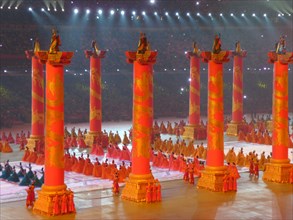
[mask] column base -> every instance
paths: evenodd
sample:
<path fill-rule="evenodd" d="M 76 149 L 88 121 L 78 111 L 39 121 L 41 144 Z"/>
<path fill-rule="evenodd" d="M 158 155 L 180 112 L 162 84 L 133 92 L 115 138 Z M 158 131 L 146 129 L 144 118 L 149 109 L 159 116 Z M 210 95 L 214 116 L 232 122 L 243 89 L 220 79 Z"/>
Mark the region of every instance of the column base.
<path fill-rule="evenodd" d="M 29 135 L 31 136 L 28 138 L 27 139 L 27 145 L 24 147 L 28 147 L 29 151 L 33 152 L 35 151 L 34 149 L 36 146 L 36 141 L 43 140 L 44 140 L 44 136 Z"/>
<path fill-rule="evenodd" d="M 183 139 L 187 139 L 198 140 L 198 133 L 202 131 L 204 129 L 206 129 L 200 125 L 188 125 L 184 127 L 184 132 L 182 136 Z"/>
<path fill-rule="evenodd" d="M 263 176 L 263 180 L 265 181 L 281 183 L 290 183 L 290 172 L 292 165 L 289 160 L 277 160 L 271 159 L 271 162 L 267 164 L 265 164 L 265 170 Z"/>
<path fill-rule="evenodd" d="M 70 210 L 69 205 L 69 198 L 67 201 L 67 205 L 68 209 L 66 213 L 63 213 L 62 208 L 62 197 L 64 194 L 68 195 L 74 192 L 67 190 L 67 186 L 64 184 L 65 185 L 55 186 L 47 186 L 43 185 L 41 189 L 41 190 L 38 191 L 38 197 L 34 203 L 33 212 L 37 214 L 48 216 L 58 215 L 75 213 L 75 208 Z M 58 195 L 59 205 L 59 210 L 57 214 L 55 209 L 54 211 L 54 206 L 56 202 L 54 201 L 54 197 L 56 197 L 56 193 Z M 73 206 L 74 208 L 74 203 L 73 202 Z"/>
<path fill-rule="evenodd" d="M 229 123 L 226 131 L 226 135 L 231 136 L 238 136 L 239 129 L 242 124 L 243 123 L 236 122 L 233 122 Z"/>
<path fill-rule="evenodd" d="M 221 166 L 223 167 L 207 167 L 201 172 L 201 176 L 198 181 L 197 188 L 202 189 L 206 189 L 215 192 L 222 192 L 223 190 L 223 178 L 227 169 L 225 166 Z"/>
<path fill-rule="evenodd" d="M 97 131 L 89 131 L 85 136 L 85 142 L 86 146 L 91 147 L 93 147 L 94 141 L 94 139 L 98 136 L 99 132 Z"/>
<path fill-rule="evenodd" d="M 145 202 L 146 200 L 146 188 L 148 184 L 148 182 L 153 181 L 154 181 L 154 178 L 152 174 L 150 173 L 151 174 L 143 175 L 137 175 L 131 174 L 129 175 L 129 179 L 126 180 L 126 184 L 122 192 L 121 198 L 127 200 L 129 200 L 137 202 Z"/>

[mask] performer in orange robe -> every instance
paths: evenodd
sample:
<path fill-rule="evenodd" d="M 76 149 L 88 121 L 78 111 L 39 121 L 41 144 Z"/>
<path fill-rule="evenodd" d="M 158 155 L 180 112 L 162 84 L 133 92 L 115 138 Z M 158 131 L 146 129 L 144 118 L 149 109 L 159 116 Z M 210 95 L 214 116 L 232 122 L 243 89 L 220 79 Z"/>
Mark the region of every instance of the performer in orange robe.
<path fill-rule="evenodd" d="M 161 192 L 161 186 L 157 178 L 155 181 L 156 186 L 157 200 L 159 203 L 162 199 Z"/>
<path fill-rule="evenodd" d="M 61 199 L 61 214 L 65 214 L 68 213 L 68 197 L 66 193 L 65 194 L 65 190 L 64 193 Z"/>
<path fill-rule="evenodd" d="M 34 186 L 33 184 L 31 185 L 30 185 L 28 189 L 26 189 L 27 192 L 26 205 L 27 208 L 32 207 L 33 207 L 35 201 L 35 197 Z"/>
<path fill-rule="evenodd" d="M 114 175 L 113 185 L 112 190 L 114 195 L 120 194 L 119 193 L 119 183 L 118 185 L 119 179 L 118 173 L 117 171 Z"/>
<path fill-rule="evenodd" d="M 70 213 L 74 213 L 76 212 L 75 208 L 74 199 L 74 195 L 70 188 L 67 190 L 69 191 L 68 198 L 68 212 Z"/>
<path fill-rule="evenodd" d="M 96 162 L 94 163 L 93 174 L 91 174 L 95 177 L 101 177 L 102 175 L 102 166 L 98 160 L 98 158 L 96 158 Z"/>
<path fill-rule="evenodd" d="M 152 189 L 151 184 L 149 181 L 148 184 L 146 187 L 146 201 L 147 203 L 151 203 L 152 201 Z"/>

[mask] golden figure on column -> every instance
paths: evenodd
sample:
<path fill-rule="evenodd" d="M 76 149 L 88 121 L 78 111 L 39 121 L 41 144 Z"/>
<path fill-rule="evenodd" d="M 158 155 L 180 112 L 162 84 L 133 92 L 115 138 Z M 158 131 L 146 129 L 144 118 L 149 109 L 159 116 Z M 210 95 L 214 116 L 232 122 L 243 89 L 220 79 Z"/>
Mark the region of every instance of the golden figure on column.
<path fill-rule="evenodd" d="M 206 168 L 202 172 L 202 174 L 198 181 L 197 187 L 206 189 L 217 192 L 223 190 L 223 180 L 225 173 L 227 169 L 224 165 L 224 123 L 223 92 L 223 63 L 229 62 L 230 51 L 221 51 L 221 40 L 219 39 L 219 35 L 216 35 L 213 48 L 213 52 L 205 51 L 201 54 L 204 62 L 208 62 L 208 101 L 207 144 L 207 151 Z"/>
<path fill-rule="evenodd" d="M 293 63 L 293 52 L 286 52 L 285 40 L 282 36 L 276 46 L 276 51 L 272 51 L 268 53 L 269 58 L 269 62 L 274 64 L 273 89 L 273 104 L 272 108 L 273 116 L 272 152 L 272 158 L 270 159 L 270 163 L 266 164 L 265 173 L 264 171 L 263 180 L 274 182 L 283 183 L 290 183 L 290 171 L 293 167 L 288 158 L 289 138 L 289 133 L 288 129 L 289 125 L 288 118 L 288 65 Z"/>
<path fill-rule="evenodd" d="M 101 130 L 102 124 L 102 97 L 101 68 L 101 60 L 106 56 L 106 51 L 99 49 L 97 44 L 94 39 L 92 42 L 92 51 L 88 50 L 84 51 L 86 58 L 90 58 L 90 106 L 89 119 L 90 127 L 89 131 L 86 135 L 85 140 L 86 146 L 93 147 L 95 137 L 102 134 L 102 128 Z"/>
<path fill-rule="evenodd" d="M 60 52 L 58 46 L 59 46 L 60 38 L 55 35 L 58 32 L 54 32 L 52 36 L 50 51 L 39 51 L 35 53 L 41 63 L 46 64 L 46 105 L 45 130 L 46 128 L 45 137 L 45 181 L 42 187 L 38 192 L 38 197 L 34 205 L 33 211 L 40 214 L 49 215 L 60 215 L 60 203 L 56 205 L 56 199 L 57 201 L 64 197 L 70 197 L 71 191 L 67 189 L 67 187 L 64 182 L 64 66 L 69 64 L 73 55 L 73 52 Z M 55 200 L 55 206 L 53 205 Z"/>
<path fill-rule="evenodd" d="M 138 202 L 142 202 L 146 201 L 146 193 L 148 184 L 153 183 L 154 179 L 150 169 L 151 131 L 152 133 L 153 117 L 153 65 L 156 61 L 157 51 L 149 51 L 149 44 L 144 33 L 141 33 L 139 45 L 137 51 L 127 51 L 126 54 L 128 63 L 134 63 L 133 90 L 133 116 L 132 151 L 132 169 L 122 193 L 122 198 Z"/>
<path fill-rule="evenodd" d="M 240 43 L 238 40 L 235 45 L 235 51 L 231 52 L 234 57 L 233 68 L 233 87 L 232 108 L 232 120 L 228 125 L 228 127 L 226 133 L 227 135 L 236 136 L 237 136 L 242 127 L 244 126 L 243 121 L 243 58 L 246 57 L 247 52 L 246 51 L 241 49 Z"/>

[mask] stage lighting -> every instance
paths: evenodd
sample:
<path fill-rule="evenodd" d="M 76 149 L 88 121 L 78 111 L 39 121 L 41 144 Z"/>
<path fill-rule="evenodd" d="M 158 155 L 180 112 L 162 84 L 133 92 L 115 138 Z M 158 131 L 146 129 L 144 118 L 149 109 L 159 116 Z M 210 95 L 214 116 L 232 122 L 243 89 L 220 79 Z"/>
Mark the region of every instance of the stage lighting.
<path fill-rule="evenodd" d="M 220 14 L 221 18 L 223 15 L 221 12 Z"/>
<path fill-rule="evenodd" d="M 132 15 L 136 15 L 136 12 L 134 11 L 132 11 Z"/>
<path fill-rule="evenodd" d="M 8 7 L 9 11 L 11 8 L 9 5 Z"/>
<path fill-rule="evenodd" d="M 15 9 L 16 10 L 19 8 L 16 6 Z"/>
<path fill-rule="evenodd" d="M 155 0 L 150 0 L 150 3 L 153 4 L 155 3 Z"/>
<path fill-rule="evenodd" d="M 232 13 L 229 15 L 233 17 L 235 15 Z"/>
<path fill-rule="evenodd" d="M 168 12 L 165 12 L 165 15 L 168 16 Z"/>
<path fill-rule="evenodd" d="M 157 12 L 154 12 L 154 15 L 157 16 Z"/>
<path fill-rule="evenodd" d="M 264 17 L 267 17 L 267 14 L 263 14 Z"/>
<path fill-rule="evenodd" d="M 7 73 L 7 70 L 4 70 L 4 73 Z"/>
<path fill-rule="evenodd" d="M 245 95 L 242 97 L 245 99 L 248 97 Z"/>
<path fill-rule="evenodd" d="M 177 16 L 179 16 L 179 13 L 177 12 L 174 14 Z"/>
<path fill-rule="evenodd" d="M 89 14 L 90 12 L 90 10 L 88 8 L 86 11 L 86 14 Z"/>
<path fill-rule="evenodd" d="M 41 8 L 41 11 L 44 12 L 46 10 L 43 8 Z"/>
<path fill-rule="evenodd" d="M 114 15 L 115 11 L 112 9 L 110 12 L 111 15 Z"/>
<path fill-rule="evenodd" d="M 101 15 L 103 11 L 100 9 L 98 11 L 99 16 L 100 15 Z"/>
<path fill-rule="evenodd" d="M 200 16 L 200 13 L 197 13 L 197 16 Z"/>
<path fill-rule="evenodd" d="M 62 7 L 62 12 L 64 12 L 65 11 Z"/>
<path fill-rule="evenodd" d="M 185 15 L 190 16 L 190 13 L 189 12 Z"/>
<path fill-rule="evenodd" d="M 75 15 L 76 14 L 80 11 L 76 8 L 74 10 Z"/>
<path fill-rule="evenodd" d="M 212 16 L 212 14 L 210 13 L 208 13 L 208 16 Z"/>
<path fill-rule="evenodd" d="M 196 5 L 199 5 L 199 2 L 197 0 Z"/>
<path fill-rule="evenodd" d="M 191 78 L 189 78 L 188 81 L 191 82 Z"/>
<path fill-rule="evenodd" d="M 243 17 L 246 15 L 243 13 L 240 15 Z"/>
<path fill-rule="evenodd" d="M 0 9 L 3 9 L 3 6 L 1 6 Z"/>
<path fill-rule="evenodd" d="M 282 15 L 279 13 L 278 16 L 279 17 Z"/>
<path fill-rule="evenodd" d="M 32 8 L 30 7 L 27 9 L 30 11 L 32 11 Z"/>
<path fill-rule="evenodd" d="M 121 12 L 121 15 L 124 15 L 125 13 L 125 11 L 123 9 Z"/>
<path fill-rule="evenodd" d="M 254 13 L 251 15 L 254 17 L 257 15 Z"/>
<path fill-rule="evenodd" d="M 54 10 L 55 11 L 57 11 L 56 7 Z"/>
<path fill-rule="evenodd" d="M 146 12 L 144 11 L 142 11 L 142 15 L 146 15 Z"/>

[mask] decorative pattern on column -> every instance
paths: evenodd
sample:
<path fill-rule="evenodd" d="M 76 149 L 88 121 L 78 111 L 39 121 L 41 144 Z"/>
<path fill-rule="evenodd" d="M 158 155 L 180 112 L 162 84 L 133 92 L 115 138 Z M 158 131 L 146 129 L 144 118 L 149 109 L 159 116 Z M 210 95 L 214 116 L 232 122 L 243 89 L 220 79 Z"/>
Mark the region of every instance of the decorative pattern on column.
<path fill-rule="evenodd" d="M 146 201 L 146 188 L 149 182 L 155 181 L 150 169 L 150 158 L 151 136 L 153 121 L 153 65 L 156 61 L 157 52 L 146 49 L 144 52 L 136 51 L 127 51 L 126 55 L 128 63 L 134 63 L 133 90 L 133 122 L 132 145 L 132 170 L 127 181 L 122 193 L 122 198 L 138 202 Z M 145 47 L 147 47 L 147 41 L 144 33 L 141 37 L 140 43 L 145 40 Z"/>
<path fill-rule="evenodd" d="M 234 57 L 233 68 L 233 87 L 232 108 L 232 119 L 231 123 L 228 124 L 228 127 L 226 133 L 228 135 L 237 136 L 239 131 L 240 129 L 241 131 L 241 127 L 243 124 L 243 58 L 246 57 L 247 52 L 243 50 L 241 50 L 239 41 L 236 44 L 236 49 L 232 53 Z"/>
<path fill-rule="evenodd" d="M 92 147 L 96 136 L 101 133 L 102 121 L 102 98 L 101 94 L 102 94 L 101 71 L 101 59 L 105 57 L 106 53 L 106 51 L 100 50 L 98 49 L 95 41 L 93 41 L 92 45 L 94 50 L 92 51 L 86 50 L 85 53 L 86 58 L 90 58 L 90 111 L 89 115 L 90 129 L 88 133 L 86 136 L 85 141 L 86 145 Z"/>
<path fill-rule="evenodd" d="M 269 62 L 274 64 L 273 91 L 273 124 L 272 147 L 272 157 L 270 161 L 267 165 L 263 176 L 263 180 L 274 182 L 283 183 L 289 183 L 290 174 L 290 170 L 292 166 L 288 157 L 289 138 L 288 127 L 289 127 L 288 122 L 288 64 L 293 64 L 293 52 L 287 52 L 280 54 L 275 53 L 277 52 L 268 52 Z"/>
<path fill-rule="evenodd" d="M 223 187 L 223 178 L 226 168 L 224 165 L 224 120 L 223 97 L 223 63 L 228 62 L 229 60 L 230 51 L 221 51 L 217 54 L 209 52 L 202 52 L 203 61 L 208 63 L 208 102 L 207 145 L 207 159 L 206 161 L 207 165 L 201 176 L 198 181 L 197 188 L 204 188 L 213 191 L 222 191 Z"/>
<path fill-rule="evenodd" d="M 190 61 L 190 84 L 189 105 L 189 123 L 188 125 L 184 127 L 184 131 L 183 138 L 186 139 L 199 139 L 198 133 L 205 128 L 201 126 L 200 121 L 200 58 L 201 56 L 200 51 L 197 47 L 196 43 L 194 41 L 194 50 L 191 52 L 187 52 L 186 56 Z"/>
<path fill-rule="evenodd" d="M 32 113 L 31 118 L 31 134 L 28 140 L 26 147 L 28 147 L 30 151 L 34 151 L 35 146 L 37 141 L 43 141 L 44 137 L 44 83 L 43 68 L 43 64 L 40 63 L 33 50 L 29 50 L 25 51 L 27 59 L 31 59 L 32 63 L 32 88 L 31 109 Z"/>
<path fill-rule="evenodd" d="M 46 51 L 40 51 L 36 53 L 36 55 L 42 63 L 46 63 L 46 122 L 45 126 L 46 130 L 45 137 L 45 181 L 40 191 L 38 191 L 38 198 L 35 203 L 33 210 L 38 213 L 49 215 L 57 215 L 62 214 L 57 212 L 53 206 L 55 204 L 53 200 L 60 200 L 64 195 L 68 197 L 72 193 L 64 183 L 64 66 L 69 64 L 73 55 L 73 52 L 61 52 L 49 53 Z"/>

